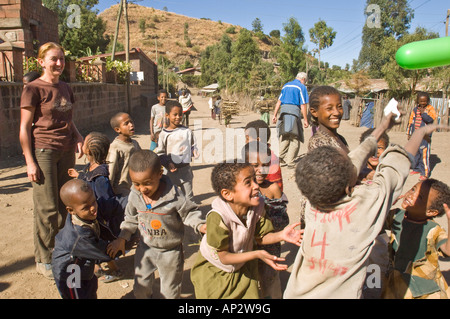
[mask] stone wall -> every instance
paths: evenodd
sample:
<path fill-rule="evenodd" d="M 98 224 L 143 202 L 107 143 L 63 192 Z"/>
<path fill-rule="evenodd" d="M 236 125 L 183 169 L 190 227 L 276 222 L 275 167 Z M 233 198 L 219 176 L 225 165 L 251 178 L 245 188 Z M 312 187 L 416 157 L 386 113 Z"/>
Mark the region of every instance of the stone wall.
<path fill-rule="evenodd" d="M 112 115 L 120 111 L 131 112 L 135 108 L 141 106 L 147 106 L 150 112 L 150 106 L 157 102 L 155 96 L 147 98 L 143 87 L 138 85 L 130 85 L 130 108 L 127 104 L 127 91 L 125 85 L 101 83 L 73 83 L 71 84 L 76 100 L 74 112 L 74 122 L 82 134 L 85 135 L 90 131 L 103 129 L 109 125 L 109 121 Z M 13 156 L 20 155 L 22 152 L 19 140 L 20 112 L 20 99 L 23 85 L 19 83 L 0 82 L 0 160 Z"/>

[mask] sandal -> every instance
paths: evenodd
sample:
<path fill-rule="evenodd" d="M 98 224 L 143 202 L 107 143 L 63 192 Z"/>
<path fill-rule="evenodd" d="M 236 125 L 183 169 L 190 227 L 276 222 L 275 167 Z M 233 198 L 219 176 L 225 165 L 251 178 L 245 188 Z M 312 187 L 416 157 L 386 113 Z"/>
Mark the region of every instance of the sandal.
<path fill-rule="evenodd" d="M 106 273 L 100 280 L 101 282 L 106 283 L 110 283 L 121 279 L 123 276 L 122 272 L 119 270 L 115 271 L 114 271 L 109 274 Z"/>
<path fill-rule="evenodd" d="M 102 277 L 103 276 L 107 275 L 107 273 L 103 268 L 99 268 L 98 270 L 94 272 L 94 275 L 98 278 Z"/>

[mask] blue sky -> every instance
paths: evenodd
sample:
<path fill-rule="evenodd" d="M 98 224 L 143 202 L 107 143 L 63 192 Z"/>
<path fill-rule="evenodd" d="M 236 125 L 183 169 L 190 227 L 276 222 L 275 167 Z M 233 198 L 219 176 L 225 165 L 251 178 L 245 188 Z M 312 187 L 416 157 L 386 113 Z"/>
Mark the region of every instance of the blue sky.
<path fill-rule="evenodd" d="M 357 59 L 361 46 L 361 39 L 362 29 L 367 20 L 364 14 L 366 0 L 351 0 L 347 1 L 325 0 L 308 1 L 294 0 L 128 0 L 136 4 L 161 10 L 165 7 L 171 12 L 195 18 L 208 18 L 214 21 L 220 21 L 241 26 L 251 30 L 253 20 L 258 17 L 262 22 L 264 33 L 268 34 L 276 28 L 282 32 L 283 26 L 291 17 L 295 17 L 302 28 L 305 37 L 308 50 L 314 49 L 314 45 L 309 41 L 309 29 L 320 19 L 326 21 L 327 25 L 332 27 L 337 33 L 334 43 L 331 47 L 321 52 L 321 60 L 327 62 L 331 65 L 338 65 L 344 68 L 347 63 L 351 66 L 353 59 Z M 411 33 L 418 25 L 430 31 L 437 32 L 441 37 L 445 37 L 445 22 L 447 11 L 450 7 L 449 0 L 409 0 L 410 7 L 415 10 L 411 28 Z M 119 2 L 119 0 L 100 0 L 96 8 L 100 12 Z"/>

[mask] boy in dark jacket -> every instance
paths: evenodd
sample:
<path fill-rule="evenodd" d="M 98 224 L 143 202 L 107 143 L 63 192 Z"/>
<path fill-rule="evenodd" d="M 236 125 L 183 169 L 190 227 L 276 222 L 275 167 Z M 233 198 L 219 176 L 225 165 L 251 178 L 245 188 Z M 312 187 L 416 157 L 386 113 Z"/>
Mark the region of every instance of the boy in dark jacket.
<path fill-rule="evenodd" d="M 96 263 L 110 261 L 111 259 L 106 253 L 106 248 L 109 240 L 115 239 L 107 227 L 97 221 L 98 206 L 94 192 L 87 182 L 77 179 L 73 179 L 64 184 L 60 192 L 61 199 L 66 206 L 68 213 L 67 219 L 64 227 L 57 235 L 55 241 L 55 246 L 52 258 L 52 269 L 54 277 L 59 293 L 63 299 L 96 299 L 97 295 L 98 280 L 94 273 L 94 267 Z"/>

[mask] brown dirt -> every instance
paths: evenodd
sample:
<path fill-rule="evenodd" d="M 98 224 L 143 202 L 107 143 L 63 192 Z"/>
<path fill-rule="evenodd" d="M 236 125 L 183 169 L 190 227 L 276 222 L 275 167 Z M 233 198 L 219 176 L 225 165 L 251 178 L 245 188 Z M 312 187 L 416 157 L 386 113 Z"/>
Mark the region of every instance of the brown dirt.
<path fill-rule="evenodd" d="M 36 273 L 33 252 L 33 218 L 32 189 L 26 175 L 26 168 L 20 156 L 1 163 L 0 172 L 0 229 L 3 237 L 0 243 L 0 299 L 58 299 L 59 295 L 54 282 Z M 109 299 L 132 298 L 133 274 L 133 262 L 134 250 L 120 258 L 118 263 L 125 273 L 125 279 L 111 283 L 99 283 L 98 298 Z M 433 177 L 450 184 L 450 171 L 449 167 L 450 149 L 447 147 L 450 133 L 438 132 L 434 134 L 432 147 Z M 203 163 L 193 163 L 194 175 L 194 194 L 197 201 L 201 203 L 201 210 L 206 213 L 214 197 L 210 184 L 210 174 L 213 164 Z M 182 298 L 194 298 L 192 285 L 189 278 L 189 271 L 198 250 L 199 237 L 187 228 L 184 247 L 186 256 L 184 279 L 182 290 Z M 225 127 L 210 119 L 207 99 L 197 96 L 193 96 L 197 111 L 191 113 L 191 130 L 195 120 L 201 120 L 202 128 L 218 128 L 225 132 Z M 297 221 L 299 216 L 297 212 L 299 193 L 291 173 L 283 168 L 283 176 L 286 194 L 289 200 L 288 211 L 292 223 Z M 136 121 L 137 131 L 135 138 L 143 148 L 148 148 L 150 144 L 148 130 L 149 108 L 139 108 L 132 115 Z M 361 134 L 366 128 L 355 127 L 343 121 L 339 131 L 347 140 L 351 149 L 357 145 Z M 231 128 L 243 128 L 248 121 L 260 118 L 257 113 L 247 112 L 233 118 L 231 122 Z M 291 266 L 295 257 L 297 248 L 289 244 L 283 244 L 283 252 L 287 263 Z M 389 134 L 392 142 L 402 144 L 406 142 L 405 133 L 393 132 Z M 385 261 L 385 246 L 379 245 L 375 251 L 374 260 Z M 405 185 L 405 191 L 418 181 L 416 176 L 410 176 Z M 441 265 L 445 275 L 449 275 L 449 262 L 442 260 Z M 284 286 L 289 275 L 289 270 L 280 275 Z M 437 219 L 446 230 L 448 226 L 446 218 Z M 85 158 L 77 161 L 77 167 L 83 167 Z M 373 291 L 368 298 L 376 298 L 379 291 Z M 113 139 L 114 133 L 109 129 L 106 133 Z M 203 140 L 203 147 L 207 146 L 210 140 Z M 310 130 L 306 131 L 306 140 L 310 137 Z M 306 148 L 302 143 L 301 152 L 305 152 Z M 154 298 L 159 297 L 156 292 Z"/>

